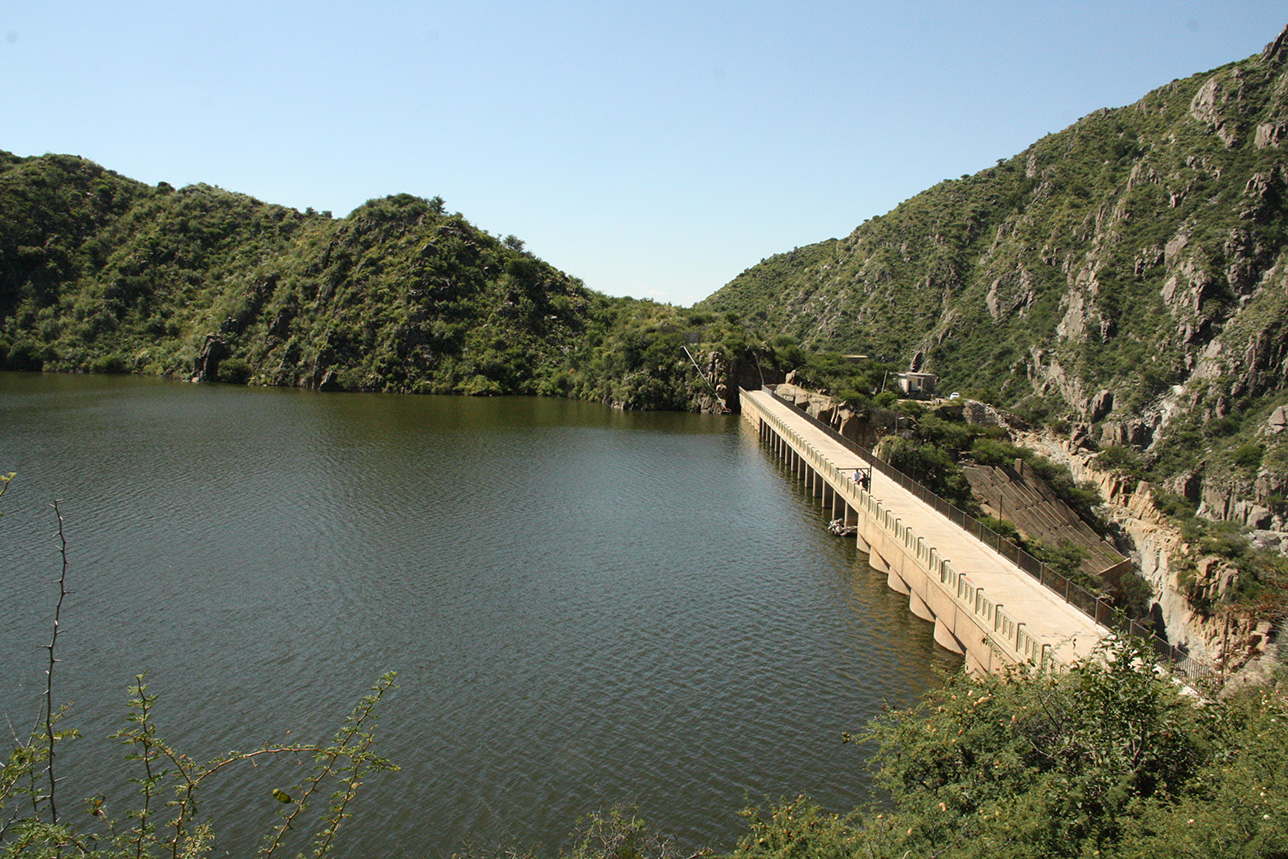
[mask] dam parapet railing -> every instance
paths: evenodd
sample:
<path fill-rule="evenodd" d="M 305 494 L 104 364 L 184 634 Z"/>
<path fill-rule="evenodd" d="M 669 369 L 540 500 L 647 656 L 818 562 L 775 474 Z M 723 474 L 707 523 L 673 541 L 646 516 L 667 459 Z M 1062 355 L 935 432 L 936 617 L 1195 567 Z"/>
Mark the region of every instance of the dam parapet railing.
<path fill-rule="evenodd" d="M 1149 641 L 1158 655 L 1170 662 L 1178 673 L 1194 677 L 1213 674 L 1212 668 L 1159 636 L 1149 627 L 1116 611 L 1107 598 L 1097 595 L 1054 570 L 895 467 L 779 395 L 768 385 L 761 390 L 789 408 L 797 415 L 867 462 L 871 467 L 933 509 L 946 519 L 1027 574 L 1063 600 L 1096 622 L 1125 635 Z M 875 516 L 876 521 L 902 541 L 906 539 L 886 519 L 902 521 L 855 482 L 852 475 L 844 473 L 802 437 L 774 415 L 763 413 L 775 430 L 790 437 L 799 450 L 806 451 L 816 470 L 827 475 L 861 503 L 855 505 Z M 970 594 L 970 599 L 959 598 L 959 602 L 993 624 L 995 614 L 1001 611 L 948 562 L 937 559 L 948 571 L 926 565 L 927 571 L 959 594 Z M 1002 620 L 994 627 L 1004 640 L 1012 639 L 1015 653 L 1037 662 L 1041 661 L 1042 645 L 1030 636 L 1026 640 L 1022 622 L 1002 613 Z M 1014 636 L 1008 631 L 1014 625 Z"/>
<path fill-rule="evenodd" d="M 1043 643 L 1029 633 L 1024 622 L 1013 616 L 959 571 L 899 516 L 856 482 L 850 469 L 842 469 L 817 450 L 811 443 L 775 415 L 762 412 L 762 419 L 802 456 L 812 468 L 848 496 L 852 507 L 865 514 L 908 552 L 927 575 L 940 583 L 942 589 L 948 592 L 958 606 L 975 615 L 985 628 L 993 630 L 993 642 L 1004 650 L 1012 661 L 1042 664 L 1051 659 L 1051 645 Z"/>

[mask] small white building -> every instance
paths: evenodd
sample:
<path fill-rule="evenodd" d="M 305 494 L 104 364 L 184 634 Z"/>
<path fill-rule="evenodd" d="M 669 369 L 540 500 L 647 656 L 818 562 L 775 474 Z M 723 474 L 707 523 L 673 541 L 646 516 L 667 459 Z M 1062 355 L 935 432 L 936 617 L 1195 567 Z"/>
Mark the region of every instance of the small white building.
<path fill-rule="evenodd" d="M 929 373 L 911 372 L 905 372 L 897 374 L 897 382 L 902 392 L 908 397 L 933 397 L 935 386 L 938 380 L 937 376 Z"/>

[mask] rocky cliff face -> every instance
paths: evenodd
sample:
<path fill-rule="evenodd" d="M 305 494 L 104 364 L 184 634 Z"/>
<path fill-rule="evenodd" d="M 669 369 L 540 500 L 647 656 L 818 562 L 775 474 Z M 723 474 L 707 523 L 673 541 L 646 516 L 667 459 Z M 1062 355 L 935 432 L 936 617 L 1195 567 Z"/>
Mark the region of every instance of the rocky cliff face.
<path fill-rule="evenodd" d="M 1239 584 L 1240 570 L 1227 560 L 1187 541 L 1180 526 L 1156 507 L 1154 488 L 1147 482 L 1098 467 L 1085 435 L 1055 433 L 1046 429 L 1036 429 L 985 403 L 969 400 L 954 405 L 968 423 L 1005 428 L 1012 440 L 1069 469 L 1076 482 L 1093 484 L 1104 502 L 1099 512 L 1112 524 L 1117 549 L 1125 554 L 1152 591 L 1152 613 L 1158 633 L 1224 678 L 1254 679 L 1268 673 L 1280 658 L 1280 621 L 1245 611 L 1221 609 L 1222 599 Z M 894 431 L 893 412 L 888 426 L 879 419 L 846 408 L 831 397 L 791 384 L 778 385 L 777 392 L 807 413 L 869 448 L 875 447 L 880 437 Z M 1254 535 L 1264 544 L 1281 551 L 1288 548 L 1288 533 L 1264 529 Z"/>
<path fill-rule="evenodd" d="M 887 410 L 874 408 L 857 411 L 839 403 L 830 396 L 818 393 L 794 384 L 793 374 L 788 374 L 786 383 L 776 385 L 776 393 L 810 415 L 826 424 L 847 438 L 870 450 L 875 448 L 882 437 L 895 431 L 898 425 L 898 414 Z"/>
<path fill-rule="evenodd" d="M 1198 547 L 1187 543 L 1181 528 L 1155 506 L 1155 490 L 1149 483 L 1097 468 L 1090 453 L 1075 441 L 1047 432 L 1017 432 L 1016 441 L 1069 468 L 1076 480 L 1094 483 L 1105 503 L 1101 510 L 1116 528 L 1120 548 L 1127 553 L 1153 592 L 1155 620 L 1167 639 L 1227 677 L 1238 674 L 1249 680 L 1269 671 L 1280 655 L 1279 624 L 1274 620 L 1247 613 L 1210 608 L 1236 584 L 1240 573 L 1226 559 L 1202 553 Z"/>
<path fill-rule="evenodd" d="M 1230 520 L 1265 532 L 1288 528 L 1288 440 L 1283 409 L 1288 398 L 1288 29 L 1256 56 L 1161 87 L 1130 106 L 1098 111 L 974 176 L 938 184 L 848 235 L 772 258 L 744 273 L 701 305 L 708 310 L 745 312 L 797 336 L 807 345 L 899 360 L 941 376 L 942 385 L 1006 407 L 1034 423 L 1061 426 L 1089 451 L 1120 446 L 1141 453 L 1156 485 L 1177 486 L 1209 518 Z"/>

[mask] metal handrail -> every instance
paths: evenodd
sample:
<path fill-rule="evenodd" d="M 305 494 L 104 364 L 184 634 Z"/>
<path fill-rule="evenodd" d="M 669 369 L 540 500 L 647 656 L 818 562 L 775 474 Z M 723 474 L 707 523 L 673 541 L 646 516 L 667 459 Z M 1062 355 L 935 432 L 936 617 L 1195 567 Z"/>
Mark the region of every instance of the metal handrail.
<path fill-rule="evenodd" d="M 1127 635 L 1149 641 L 1158 654 L 1174 664 L 1177 669 L 1191 676 L 1211 673 L 1211 668 L 1201 664 L 1187 653 L 1159 636 L 1147 626 L 1114 610 L 1106 598 L 1095 594 L 1063 575 L 981 523 L 965 511 L 952 504 L 855 441 L 844 436 L 826 423 L 809 414 L 778 394 L 771 386 L 765 385 L 762 390 L 839 443 L 868 462 L 871 466 L 986 546 L 992 549 L 1046 587 L 1067 603 L 1100 623 Z"/>
<path fill-rule="evenodd" d="M 1017 661 L 1032 661 L 1044 663 L 1053 658 L 1052 646 L 1041 642 L 1025 629 L 1025 624 L 986 596 L 983 589 L 970 583 L 966 575 L 955 570 L 949 561 L 939 556 L 938 551 L 879 500 L 855 481 L 852 474 L 840 468 L 791 427 L 775 415 L 764 413 L 764 420 L 820 473 L 825 473 L 853 498 L 857 507 L 865 509 L 875 522 L 905 547 L 928 574 L 938 579 L 960 605 L 982 618 L 986 627 L 990 625 L 994 634 L 993 645 L 1006 648 Z"/>

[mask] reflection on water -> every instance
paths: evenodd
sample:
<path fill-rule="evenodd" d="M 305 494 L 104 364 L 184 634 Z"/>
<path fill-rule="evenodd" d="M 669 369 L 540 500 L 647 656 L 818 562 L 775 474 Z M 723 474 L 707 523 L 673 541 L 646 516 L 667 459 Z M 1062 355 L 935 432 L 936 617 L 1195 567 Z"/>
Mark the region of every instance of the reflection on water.
<path fill-rule="evenodd" d="M 20 472 L 4 502 L 1 639 L 9 674 L 0 681 L 0 709 L 17 725 L 36 714 L 58 566 L 49 499 L 59 498 L 70 543 L 72 589 L 61 634 L 57 697 L 73 703 L 70 720 L 87 734 L 69 757 L 67 795 L 111 792 L 122 751 L 103 738 L 121 726 L 127 681 L 145 669 L 165 736 L 199 758 L 281 737 L 325 737 L 379 673 L 397 669 L 399 685 L 382 714 L 380 749 L 403 769 L 372 781 L 357 803 L 342 855 L 447 855 L 466 839 L 553 849 L 581 814 L 623 801 L 689 846 L 733 843 L 745 803 L 803 792 L 839 811 L 868 799 L 862 751 L 838 742 L 886 704 L 905 705 L 956 663 L 848 542 L 825 533 L 825 520 L 734 417 L 625 413 L 562 400 L 341 395 L 167 383 L 147 379 L 0 374 L 0 470 Z M 274 813 L 271 788 L 297 774 L 266 769 L 234 774 L 210 803 L 222 847 L 244 855 Z"/>

